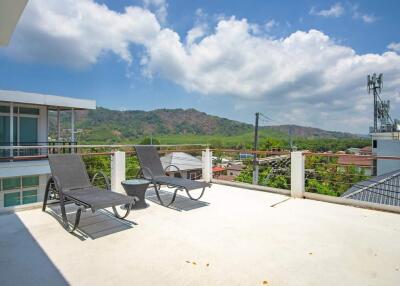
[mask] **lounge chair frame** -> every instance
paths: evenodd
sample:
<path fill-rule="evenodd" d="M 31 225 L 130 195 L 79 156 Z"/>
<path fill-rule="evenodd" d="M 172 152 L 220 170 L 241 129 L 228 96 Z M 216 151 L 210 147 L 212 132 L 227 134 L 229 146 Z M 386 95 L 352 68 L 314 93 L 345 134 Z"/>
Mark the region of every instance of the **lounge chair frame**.
<path fill-rule="evenodd" d="M 162 180 L 160 176 L 156 176 L 152 170 L 148 166 L 143 166 L 143 162 L 141 162 L 141 157 L 138 153 L 138 148 L 146 148 L 144 147 L 153 148 L 149 151 L 157 152 L 154 146 L 135 146 L 136 150 L 136 154 L 138 155 L 139 162 L 141 166 L 136 176 L 138 178 L 144 178 L 149 180 L 155 191 L 157 198 L 162 206 L 168 207 L 175 202 L 178 191 L 185 191 L 188 197 L 192 200 L 197 201 L 201 199 L 205 192 L 206 187 L 210 187 L 211 185 L 210 183 L 202 182 L 201 187 L 197 189 L 203 189 L 198 197 L 193 197 L 190 193 L 190 189 L 186 186 L 190 180 L 179 178 L 173 178 L 177 180 L 171 180 L 171 182 L 166 183 Z M 159 190 L 160 191 L 162 184 L 170 188 L 175 188 L 171 199 L 169 202 L 165 202 L 161 197 Z M 182 173 L 180 169 L 175 165 L 171 164 L 163 168 L 164 173 L 164 177 L 168 168 L 173 167 L 180 173 L 182 178 Z M 160 159 L 158 159 L 159 163 L 162 167 Z M 147 175 L 143 173 L 146 171 Z M 192 181 L 198 183 L 198 182 Z"/>
<path fill-rule="evenodd" d="M 66 194 L 65 191 L 68 191 L 68 189 L 62 189 L 60 180 L 56 175 L 51 175 L 47 182 L 45 192 L 42 209 L 44 213 L 47 205 L 60 204 L 61 213 L 62 219 L 62 225 L 69 233 L 73 233 L 79 225 L 81 213 L 88 209 L 92 209 L 93 214 L 95 211 L 91 205 Z M 106 189 L 97 191 L 102 192 L 112 192 L 109 179 L 105 173 L 100 171 L 95 174 L 90 182 L 92 186 L 96 178 L 100 176 L 105 180 Z M 72 203 L 78 206 L 75 217 L 74 223 L 72 225 L 68 220 L 67 215 L 65 207 L 68 204 L 72 204 Z M 124 215 L 120 215 L 115 205 L 111 206 L 113 210 L 115 216 L 119 219 L 125 219 L 129 214 L 134 203 L 134 202 L 129 204 L 129 206 L 126 210 Z M 53 200 L 48 203 L 49 198 Z M 80 190 L 78 188 L 73 190 Z M 83 191 L 85 188 L 82 188 Z M 133 199 L 136 201 L 136 198 Z"/>

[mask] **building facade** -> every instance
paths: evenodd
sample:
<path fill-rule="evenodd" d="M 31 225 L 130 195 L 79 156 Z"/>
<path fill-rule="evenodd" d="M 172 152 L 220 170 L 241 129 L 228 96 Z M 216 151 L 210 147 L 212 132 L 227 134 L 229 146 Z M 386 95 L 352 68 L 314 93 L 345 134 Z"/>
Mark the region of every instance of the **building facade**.
<path fill-rule="evenodd" d="M 75 144 L 75 110 L 90 109 L 96 109 L 96 101 L 15 91 L 0 90 L 0 208 L 13 207 L 42 201 L 50 170 L 47 158 L 48 150 L 47 146 L 61 143 Z M 49 141 L 49 111 L 57 111 L 57 120 L 58 140 L 61 140 L 60 112 L 71 112 L 70 137 L 61 141 Z"/>

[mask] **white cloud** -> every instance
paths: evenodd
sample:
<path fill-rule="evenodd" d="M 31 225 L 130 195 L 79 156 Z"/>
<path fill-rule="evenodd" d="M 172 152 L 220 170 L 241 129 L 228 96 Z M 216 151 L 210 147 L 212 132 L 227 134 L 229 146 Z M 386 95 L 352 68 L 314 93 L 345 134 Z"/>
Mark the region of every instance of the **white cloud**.
<path fill-rule="evenodd" d="M 325 34 L 317 30 L 295 32 L 285 38 L 274 39 L 262 34 L 254 34 L 254 24 L 244 19 L 220 18 L 214 30 L 204 28 L 202 21 L 197 22 L 183 40 L 173 29 L 162 28 L 154 13 L 139 7 L 130 7 L 120 14 L 90 0 L 38 0 L 30 1 L 9 47 L 3 50 L 7 56 L 20 61 L 32 61 L 52 63 L 75 67 L 86 67 L 94 64 L 105 54 L 112 52 L 129 64 L 134 60 L 129 45 L 140 45 L 144 50 L 144 55 L 140 55 L 140 66 L 148 77 L 167 79 L 181 86 L 190 92 L 198 93 L 208 97 L 223 96 L 247 110 L 270 108 L 275 116 L 287 122 L 315 125 L 325 128 L 349 130 L 367 130 L 371 101 L 365 90 L 366 75 L 374 72 L 385 73 L 385 98 L 394 99 L 400 85 L 400 55 L 390 51 L 380 54 L 358 54 L 351 48 L 337 43 Z M 396 45 L 389 45 L 392 50 Z"/>
<path fill-rule="evenodd" d="M 163 23 L 166 21 L 167 16 L 168 12 L 167 14 L 168 2 L 167 4 L 166 0 L 143 0 L 144 7 L 148 9 L 152 9 L 153 8 L 155 9 L 155 13 L 158 19 Z"/>
<path fill-rule="evenodd" d="M 314 7 L 311 8 L 310 13 L 312 15 L 316 15 L 326 17 L 335 17 L 335 18 L 339 17 L 343 14 L 345 10 L 341 3 L 337 3 L 333 5 L 328 9 L 324 10 L 318 10 Z"/>
<path fill-rule="evenodd" d="M 359 11 L 359 7 L 356 3 L 355 5 L 352 5 L 351 8 L 353 12 L 353 18 L 361 20 L 366 23 L 373 23 L 377 21 L 378 19 L 375 15 L 371 14 L 369 14 L 363 13 Z"/>
<path fill-rule="evenodd" d="M 267 21 L 265 25 L 265 29 L 268 31 L 269 31 L 278 26 L 279 26 L 279 22 L 278 22 L 273 19 L 272 19 L 268 21 Z"/>
<path fill-rule="evenodd" d="M 130 43 L 134 43 L 146 45 L 150 41 L 156 37 L 160 30 L 160 26 L 154 14 L 140 7 L 128 7 L 122 14 L 108 9 L 105 5 L 101 5 L 89 0 L 36 0 L 29 1 L 26 9 L 20 20 L 9 47 L 3 51 L 8 56 L 19 61 L 32 61 L 65 65 L 78 68 L 86 67 L 97 62 L 100 57 L 108 52 L 112 52 L 128 63 L 132 63 L 132 56 L 129 50 Z"/>
<path fill-rule="evenodd" d="M 398 52 L 400 52 L 400 43 L 397 43 L 394 42 L 390 43 L 387 47 L 388 49 Z"/>

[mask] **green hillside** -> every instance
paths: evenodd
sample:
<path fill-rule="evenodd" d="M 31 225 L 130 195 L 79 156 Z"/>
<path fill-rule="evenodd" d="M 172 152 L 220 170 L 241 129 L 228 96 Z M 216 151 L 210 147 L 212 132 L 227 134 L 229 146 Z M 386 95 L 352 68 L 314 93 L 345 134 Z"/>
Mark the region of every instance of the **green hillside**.
<path fill-rule="evenodd" d="M 150 111 L 141 111 L 137 110 L 127 111 L 117 111 L 99 107 L 95 110 L 87 111 L 78 111 L 76 115 L 76 125 L 79 130 L 78 139 L 80 143 L 99 143 L 103 144 L 122 143 L 139 143 L 146 137 L 154 137 L 162 144 L 188 144 L 201 143 L 210 144 L 217 147 L 241 148 L 251 148 L 253 139 L 253 125 L 211 115 L 192 109 L 161 109 Z M 367 146 L 369 140 L 361 139 L 357 135 L 346 133 L 328 131 L 316 128 L 293 125 L 280 125 L 278 126 L 262 126 L 259 133 L 260 143 L 260 148 L 287 148 L 289 144 L 289 132 L 295 144 L 304 149 L 308 146 L 317 146 L 324 145 L 334 149 L 348 147 Z M 62 122 L 63 138 L 69 138 L 69 113 L 63 113 Z M 50 117 L 50 134 L 55 139 L 56 118 L 54 112 Z"/>

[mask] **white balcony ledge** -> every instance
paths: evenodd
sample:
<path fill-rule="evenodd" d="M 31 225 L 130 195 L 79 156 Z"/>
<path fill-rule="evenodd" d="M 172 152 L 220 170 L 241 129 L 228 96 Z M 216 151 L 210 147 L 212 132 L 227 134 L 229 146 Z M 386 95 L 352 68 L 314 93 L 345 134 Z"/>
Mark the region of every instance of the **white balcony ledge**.
<path fill-rule="evenodd" d="M 60 285 L 65 284 L 84 285 L 262 285 L 265 280 L 270 285 L 397 285 L 400 280 L 400 216 L 396 214 L 302 199 L 294 199 L 281 195 L 214 184 L 204 195 L 204 203 L 192 203 L 180 198 L 176 204 L 184 211 L 168 209 L 151 202 L 149 208 L 133 212 L 128 218 L 132 223 L 125 224 L 108 217 L 106 213 L 91 214 L 87 213 L 81 223 L 81 233 L 76 237 L 67 233 L 54 217 L 37 209 L 0 216 L 0 285 Z"/>

